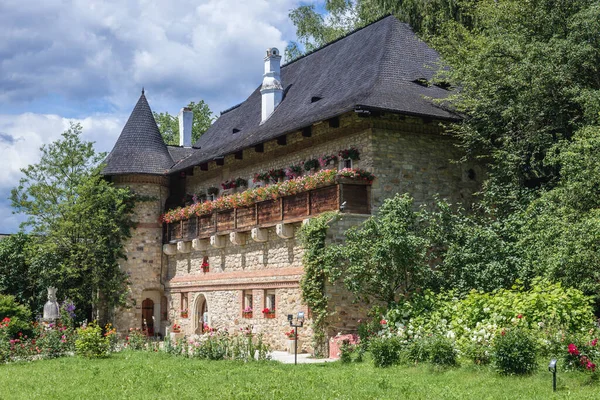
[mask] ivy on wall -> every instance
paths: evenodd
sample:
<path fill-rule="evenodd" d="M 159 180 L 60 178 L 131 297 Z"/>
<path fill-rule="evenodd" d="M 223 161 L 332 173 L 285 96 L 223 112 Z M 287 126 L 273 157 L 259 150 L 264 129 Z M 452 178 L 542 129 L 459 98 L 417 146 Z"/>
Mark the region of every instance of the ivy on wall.
<path fill-rule="evenodd" d="M 304 249 L 303 263 L 304 267 L 304 275 L 300 283 L 303 301 L 307 304 L 311 311 L 313 323 L 313 346 L 316 356 L 325 356 L 327 342 L 326 337 L 326 321 L 328 314 L 328 303 L 325 288 L 327 281 L 331 278 L 330 273 L 334 267 L 334 259 L 326 245 L 327 231 L 331 223 L 337 220 L 340 216 L 340 212 L 326 212 L 312 219 L 300 228 L 298 237 Z"/>

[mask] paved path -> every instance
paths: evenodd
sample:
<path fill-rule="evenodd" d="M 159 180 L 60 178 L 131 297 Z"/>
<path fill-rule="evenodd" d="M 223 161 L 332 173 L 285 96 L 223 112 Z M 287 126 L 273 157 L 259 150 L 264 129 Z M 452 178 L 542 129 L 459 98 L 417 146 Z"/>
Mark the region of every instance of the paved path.
<path fill-rule="evenodd" d="M 271 354 L 272 360 L 280 362 L 286 364 L 294 364 L 294 355 L 287 352 L 281 351 L 273 351 Z M 319 363 L 332 362 L 337 360 L 332 359 L 320 358 L 312 358 L 311 359 L 312 355 L 307 353 L 301 353 L 303 354 L 298 354 L 298 358 L 297 363 Z"/>

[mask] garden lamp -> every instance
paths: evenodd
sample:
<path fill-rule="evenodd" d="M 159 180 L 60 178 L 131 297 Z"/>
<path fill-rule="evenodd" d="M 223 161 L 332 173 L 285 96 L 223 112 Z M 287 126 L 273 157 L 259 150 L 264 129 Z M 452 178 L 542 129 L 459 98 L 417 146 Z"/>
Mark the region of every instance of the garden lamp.
<path fill-rule="evenodd" d="M 295 345 L 294 343 L 295 349 L 294 354 L 295 366 L 297 363 L 297 356 L 298 334 L 298 327 L 302 327 L 304 322 L 304 312 L 298 312 L 297 315 L 297 322 L 295 325 L 293 322 L 293 314 L 288 314 L 287 318 L 291 327 L 293 327 L 295 331 Z"/>
<path fill-rule="evenodd" d="M 557 363 L 557 359 L 551 359 L 551 360 L 548 367 L 549 371 L 553 374 L 553 391 L 556 391 L 556 383 Z"/>

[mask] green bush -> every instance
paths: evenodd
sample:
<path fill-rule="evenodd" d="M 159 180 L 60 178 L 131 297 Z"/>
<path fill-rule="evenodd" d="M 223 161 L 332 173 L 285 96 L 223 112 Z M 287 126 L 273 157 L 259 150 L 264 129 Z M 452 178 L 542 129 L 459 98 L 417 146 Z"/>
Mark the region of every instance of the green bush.
<path fill-rule="evenodd" d="M 515 329 L 505 330 L 499 335 L 497 335 L 494 341 L 494 358 L 495 366 L 499 372 L 506 374 L 527 374 L 533 372 L 537 366 L 537 355 L 536 342 L 533 336 L 524 329 L 514 328 Z"/>
<path fill-rule="evenodd" d="M 408 343 L 403 352 L 403 357 L 407 360 L 415 363 L 422 362 L 429 360 L 430 356 L 430 345 L 427 339 L 423 338 L 416 338 Z"/>
<path fill-rule="evenodd" d="M 455 366 L 457 363 L 457 351 L 454 344 L 453 340 L 446 337 L 439 335 L 437 335 L 430 339 L 429 344 L 430 361 L 435 365 L 446 366 Z"/>
<path fill-rule="evenodd" d="M 148 341 L 147 337 L 144 333 L 140 328 L 130 328 L 129 334 L 126 339 L 126 347 L 132 350 L 145 350 Z"/>
<path fill-rule="evenodd" d="M 109 338 L 103 335 L 101 327 L 92 322 L 86 326 L 77 329 L 77 338 L 75 344 L 76 354 L 88 358 L 100 358 L 109 356 L 110 345 Z"/>
<path fill-rule="evenodd" d="M 10 322 L 6 328 L 6 331 L 11 338 L 17 337 L 20 332 L 24 335 L 31 336 L 33 332 L 33 328 L 30 322 L 31 320 L 31 312 L 27 307 L 18 303 L 13 295 L 0 295 L 0 320 L 6 318 L 10 318 Z"/>
<path fill-rule="evenodd" d="M 401 342 L 395 337 L 375 337 L 370 340 L 369 347 L 372 355 L 373 361 L 375 367 L 387 367 L 398 363 L 400 358 Z"/>

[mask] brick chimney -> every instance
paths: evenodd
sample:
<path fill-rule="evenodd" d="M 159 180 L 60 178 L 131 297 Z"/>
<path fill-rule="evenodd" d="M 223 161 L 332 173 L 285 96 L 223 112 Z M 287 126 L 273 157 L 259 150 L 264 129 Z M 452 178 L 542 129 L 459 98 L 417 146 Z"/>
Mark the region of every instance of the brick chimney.
<path fill-rule="evenodd" d="M 180 110 L 178 117 L 179 121 L 179 145 L 183 147 L 192 147 L 192 133 L 193 113 L 191 108 L 185 107 Z"/>
<path fill-rule="evenodd" d="M 281 58 L 279 50 L 276 48 L 270 48 L 266 50 L 265 64 L 265 68 L 263 78 L 263 82 L 260 90 L 262 99 L 262 112 L 261 123 L 264 123 L 274 111 L 281 101 L 283 96 L 283 89 L 280 76 L 280 64 Z"/>

